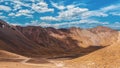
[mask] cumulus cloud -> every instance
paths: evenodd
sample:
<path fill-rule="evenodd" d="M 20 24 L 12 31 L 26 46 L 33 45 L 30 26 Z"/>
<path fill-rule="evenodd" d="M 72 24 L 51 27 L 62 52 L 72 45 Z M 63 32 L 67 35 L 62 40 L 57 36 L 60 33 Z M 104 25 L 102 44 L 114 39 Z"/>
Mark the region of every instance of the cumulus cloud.
<path fill-rule="evenodd" d="M 22 15 L 31 17 L 32 15 L 30 14 L 34 12 L 31 11 L 26 9 L 27 10 L 19 10 L 16 14 L 15 16 L 21 16 Z"/>
<path fill-rule="evenodd" d="M 38 25 L 44 27 L 50 27 L 59 28 L 60 26 L 60 24 L 52 24 L 44 22 L 42 22 Z"/>
<path fill-rule="evenodd" d="M 93 11 L 89 11 L 82 14 L 82 19 L 92 17 L 107 17 L 109 15 L 105 13 L 97 10 Z"/>
<path fill-rule="evenodd" d="M 115 16 L 120 16 L 120 12 L 112 12 L 109 14 L 111 14 Z"/>
<path fill-rule="evenodd" d="M 32 14 L 36 12 L 41 13 L 50 12 L 54 12 L 54 9 L 53 8 L 49 8 L 47 3 L 43 0 L 31 0 L 31 3 L 26 3 L 27 0 L 26 1 L 14 0 L 16 1 L 10 0 L 8 1 L 11 3 L 7 3 L 8 5 L 12 5 L 12 7 L 10 6 L 0 5 L 0 10 L 2 10 L 10 13 L 8 13 L 8 16 L 15 16 L 13 17 L 18 16 L 16 17 L 20 16 L 24 15 L 25 16 L 30 17 L 34 16 Z M 6 3 L 7 1 L 0 1 Z M 9 12 L 10 10 L 12 12 Z"/>
<path fill-rule="evenodd" d="M 115 24 L 108 24 L 104 26 L 110 27 L 114 29 L 119 29 L 120 31 L 120 22 L 112 22 Z"/>
<path fill-rule="evenodd" d="M 18 11 L 16 10 L 22 9 L 21 5 L 19 4 L 14 4 L 13 9 L 14 7 L 13 11 Z"/>
<path fill-rule="evenodd" d="M 37 20 L 34 20 L 28 23 L 25 23 L 25 26 L 30 26 L 31 25 L 38 26 L 47 27 L 51 27 L 58 28 L 62 26 L 62 25 L 69 24 L 67 23 L 59 23 L 53 24 L 45 22 L 41 22 Z"/>
<path fill-rule="evenodd" d="M 116 5 L 111 5 L 100 9 L 100 11 L 111 15 L 120 16 L 120 11 L 119 7 L 120 9 L 120 4 L 114 4 Z"/>
<path fill-rule="evenodd" d="M 79 18 L 83 12 L 89 11 L 88 10 L 87 8 L 83 8 L 75 7 L 76 8 L 71 8 L 65 11 L 59 12 L 59 14 L 58 18 L 64 20 L 62 19 L 67 20 L 74 20 Z"/>
<path fill-rule="evenodd" d="M 15 16 L 15 13 L 9 13 L 8 16 Z"/>
<path fill-rule="evenodd" d="M 47 17 L 40 17 L 41 20 L 52 21 L 58 21 L 58 19 L 54 17 L 50 16 L 45 16 Z"/>
<path fill-rule="evenodd" d="M 48 4 L 45 2 L 43 1 L 45 0 L 40 0 L 36 1 L 38 0 L 34 1 L 36 0 L 30 0 L 33 2 L 31 3 L 26 3 L 23 1 L 24 2 L 20 1 L 12 1 L 15 5 L 14 6 L 15 10 L 19 9 L 24 6 L 25 7 L 26 7 L 30 8 L 36 12 L 44 13 L 45 12 L 53 12 L 55 10 L 51 8 L 48 8 Z M 36 2 L 37 2 L 37 3 L 36 4 Z"/>
<path fill-rule="evenodd" d="M 58 3 L 55 3 L 51 1 L 52 6 L 60 10 L 63 10 L 67 8 L 65 6 Z"/>
<path fill-rule="evenodd" d="M 0 16 L 0 19 L 4 19 L 8 17 L 5 16 Z"/>
<path fill-rule="evenodd" d="M 48 4 L 43 1 L 39 2 L 37 4 L 33 3 L 31 7 L 31 8 L 37 12 L 43 13 L 46 12 L 53 12 L 54 10 L 55 9 L 48 8 Z"/>
<path fill-rule="evenodd" d="M 119 7 L 120 9 L 120 4 L 115 4 L 117 5 L 112 5 L 105 7 L 101 8 L 100 11 L 105 12 L 107 12 L 115 10 L 120 10 Z"/>
<path fill-rule="evenodd" d="M 46 27 L 50 27 L 59 28 L 61 24 L 54 24 L 43 22 L 39 22 L 38 20 L 34 20 L 28 23 L 25 23 L 25 26 L 31 26 L 29 25 L 39 26 Z"/>
<path fill-rule="evenodd" d="M 106 13 L 104 12 L 103 12 L 103 8 L 102 8 L 99 10 L 95 10 L 91 11 L 87 8 L 82 8 L 78 7 L 75 5 L 68 5 L 63 7 L 67 8 L 66 9 L 66 10 L 58 12 L 58 16 L 53 17 L 55 16 L 47 16 L 39 18 L 42 20 L 51 21 L 71 21 L 75 20 L 73 21 L 80 20 L 89 19 L 91 17 L 106 17 L 110 15 Z M 104 9 L 108 10 L 107 7 L 105 8 Z M 55 4 L 56 4 L 56 3 L 55 2 Z"/>
<path fill-rule="evenodd" d="M 73 8 L 79 5 L 82 5 L 82 3 L 78 4 L 74 4 L 65 6 L 65 5 L 60 3 L 56 3 L 51 1 L 51 5 L 59 10 L 63 11 L 64 10 Z"/>
<path fill-rule="evenodd" d="M 9 6 L 1 5 L 0 6 L 0 10 L 7 11 L 7 12 L 12 10 L 11 9 Z"/>
<path fill-rule="evenodd" d="M 113 10 L 118 10 L 120 9 L 118 9 L 120 5 L 113 5 L 107 6 L 97 10 L 90 10 L 87 8 L 82 8 L 78 7 L 75 5 L 68 5 L 63 7 L 65 8 L 63 9 L 67 9 L 65 10 L 63 10 L 58 13 L 58 16 L 48 16 L 42 17 L 39 19 L 47 21 L 53 21 L 62 22 L 64 23 L 57 23 L 57 26 L 59 24 L 59 26 L 68 25 L 80 24 L 84 23 L 88 24 L 92 23 L 91 24 L 95 23 L 96 24 L 107 25 L 110 23 L 106 21 L 104 22 L 102 22 L 96 19 L 93 18 L 100 17 L 106 17 L 110 15 L 110 14 L 119 16 L 120 12 L 118 11 L 117 12 Z M 60 6 L 60 5 L 55 4 L 57 3 L 52 3 L 56 8 Z"/>
<path fill-rule="evenodd" d="M 59 15 L 55 17 L 49 16 L 39 18 L 42 20 L 46 20 L 57 21 L 62 21 L 62 20 L 66 21 L 79 19 L 80 15 L 84 12 L 88 11 L 88 9 L 86 8 L 72 7 L 67 10 L 63 11 L 62 11 L 58 13 Z"/>
<path fill-rule="evenodd" d="M 11 1 L 14 3 L 18 5 L 29 7 L 30 5 L 26 3 L 22 2 L 18 0 L 14 0 L 16 1 Z"/>
<path fill-rule="evenodd" d="M 26 9 L 24 10 L 19 10 L 18 12 L 14 13 L 9 13 L 8 16 L 14 16 L 12 17 L 18 16 L 16 17 L 21 16 L 23 16 L 32 17 L 32 13 L 34 12 Z"/>

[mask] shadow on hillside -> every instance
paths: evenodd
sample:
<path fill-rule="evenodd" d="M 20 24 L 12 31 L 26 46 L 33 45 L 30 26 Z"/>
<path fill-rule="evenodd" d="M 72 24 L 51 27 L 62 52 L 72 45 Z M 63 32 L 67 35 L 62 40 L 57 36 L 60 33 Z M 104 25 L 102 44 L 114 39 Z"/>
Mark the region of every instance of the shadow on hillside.
<path fill-rule="evenodd" d="M 80 51 L 75 51 L 78 53 L 69 55 L 56 57 L 48 58 L 49 59 L 63 59 L 61 58 L 66 59 L 64 58 L 68 59 L 72 59 L 84 56 L 90 54 L 90 53 L 100 49 L 105 47 L 101 46 L 91 46 L 87 48 L 82 48 L 81 46 L 80 49 L 79 47 Z"/>

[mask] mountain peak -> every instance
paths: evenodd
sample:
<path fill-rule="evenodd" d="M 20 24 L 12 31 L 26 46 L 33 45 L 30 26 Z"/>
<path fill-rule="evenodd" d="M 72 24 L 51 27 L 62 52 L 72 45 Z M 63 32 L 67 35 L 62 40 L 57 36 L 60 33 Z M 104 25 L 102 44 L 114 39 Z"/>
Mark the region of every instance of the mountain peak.
<path fill-rule="evenodd" d="M 0 28 L 7 28 L 5 27 L 9 28 L 10 27 L 9 24 L 8 24 L 4 21 L 0 19 Z"/>

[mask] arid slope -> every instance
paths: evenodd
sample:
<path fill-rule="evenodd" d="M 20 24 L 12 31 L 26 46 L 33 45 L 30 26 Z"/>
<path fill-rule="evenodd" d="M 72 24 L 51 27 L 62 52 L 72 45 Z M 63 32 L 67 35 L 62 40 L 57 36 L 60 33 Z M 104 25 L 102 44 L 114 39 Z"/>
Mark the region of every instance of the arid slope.
<path fill-rule="evenodd" d="M 18 58 L 24 59 L 28 57 L 26 57 L 12 53 L 2 50 L 0 50 L 0 59 L 3 58 L 17 58 L 20 59 Z"/>
<path fill-rule="evenodd" d="M 65 62 L 68 66 L 69 68 L 69 66 L 73 68 L 75 67 L 76 68 L 119 68 L 120 66 L 120 53 L 119 55 L 120 51 L 120 31 L 119 34 L 118 41 L 117 41 L 113 44 L 109 46 L 104 48 L 91 53 L 82 57 L 77 58 L 72 60 L 65 61 Z"/>

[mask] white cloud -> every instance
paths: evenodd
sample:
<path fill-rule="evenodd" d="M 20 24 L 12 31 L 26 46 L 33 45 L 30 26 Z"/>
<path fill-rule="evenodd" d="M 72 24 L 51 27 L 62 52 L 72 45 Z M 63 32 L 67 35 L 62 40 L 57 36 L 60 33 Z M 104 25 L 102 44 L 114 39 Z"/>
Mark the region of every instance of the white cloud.
<path fill-rule="evenodd" d="M 51 8 L 48 8 L 48 4 L 43 1 L 41 1 L 36 4 L 34 2 L 31 7 L 34 11 L 42 13 L 47 12 L 53 12 L 55 10 Z"/>
<path fill-rule="evenodd" d="M 43 0 L 31 0 L 31 3 L 26 3 L 27 1 L 28 0 L 24 1 L 18 0 L 12 1 L 14 0 L 9 0 L 10 3 L 9 4 L 7 1 L 4 1 L 0 0 L 0 1 L 5 3 L 7 2 L 7 3 L 8 5 L 12 5 L 13 6 L 9 6 L 1 5 L 0 6 L 0 10 L 7 11 L 8 12 L 8 16 L 16 17 L 17 15 L 17 17 L 20 16 L 32 17 L 33 15 L 32 14 L 36 12 L 41 13 L 50 12 L 54 12 L 54 9 L 53 8 L 49 8 L 48 4 Z M 4 14 L 3 11 L 2 13 Z"/>
<path fill-rule="evenodd" d="M 99 11 L 103 12 L 110 15 L 120 16 L 120 4 L 114 4 L 116 5 L 111 5 L 100 9 Z"/>
<path fill-rule="evenodd" d="M 26 9 L 27 10 L 19 10 L 19 13 L 33 13 L 31 11 Z"/>
<path fill-rule="evenodd" d="M 4 19 L 8 17 L 5 16 L 0 16 L 0 19 Z"/>
<path fill-rule="evenodd" d="M 7 11 L 7 12 L 12 10 L 11 9 L 9 6 L 1 5 L 0 6 L 0 10 Z"/>
<path fill-rule="evenodd" d="M 15 16 L 15 13 L 9 13 L 8 16 Z"/>
<path fill-rule="evenodd" d="M 16 16 L 20 16 L 24 15 L 25 16 L 32 17 L 32 13 L 34 13 L 32 11 L 25 9 L 27 10 L 20 10 L 14 15 Z"/>
<path fill-rule="evenodd" d="M 116 12 L 118 11 L 114 12 L 109 13 L 115 16 L 120 16 L 120 12 Z"/>
<path fill-rule="evenodd" d="M 84 12 L 88 11 L 88 9 L 86 8 L 73 7 L 71 8 L 67 9 L 69 10 L 59 12 L 59 15 L 55 17 L 50 16 L 48 17 L 49 16 L 39 18 L 42 20 L 47 20 L 56 21 L 60 21 L 64 20 L 65 21 L 71 21 L 69 20 L 73 21 L 72 20 L 80 19 L 81 14 Z"/>
<path fill-rule="evenodd" d="M 9 13 L 8 16 L 14 16 L 12 17 L 18 16 L 16 17 L 21 16 L 23 16 L 32 17 L 32 13 L 35 13 L 33 11 L 25 9 L 26 10 L 19 10 L 18 12 L 14 13 Z"/>
<path fill-rule="evenodd" d="M 94 11 L 89 11 L 82 14 L 82 19 L 92 17 L 107 17 L 109 15 L 103 12 L 101 12 L 97 10 Z"/>
<path fill-rule="evenodd" d="M 120 10 L 119 7 L 120 9 L 120 4 L 115 4 L 117 5 L 111 5 L 100 9 L 100 11 L 105 12 L 116 10 Z"/>
<path fill-rule="evenodd" d="M 75 7 L 75 5 L 69 5 L 65 7 L 68 9 L 76 8 Z"/>
<path fill-rule="evenodd" d="M 35 0 L 31 0 L 31 2 L 35 2 Z"/>
<path fill-rule="evenodd" d="M 81 14 L 88 11 L 88 9 L 87 8 L 83 8 L 75 7 L 76 8 L 72 8 L 65 11 L 59 12 L 59 14 L 58 18 L 61 20 L 73 20 L 80 19 Z"/>
<path fill-rule="evenodd" d="M 52 24 L 44 22 L 39 22 L 38 20 L 34 20 L 28 23 L 25 23 L 25 26 L 31 26 L 29 25 L 39 26 L 46 27 L 50 27 L 59 28 L 60 26 L 60 24 Z"/>
<path fill-rule="evenodd" d="M 24 3 L 18 0 L 12 1 L 12 2 L 16 4 L 14 5 L 26 6 L 24 7 L 29 7 L 31 6 L 27 3 Z"/>
<path fill-rule="evenodd" d="M 58 19 L 54 17 L 50 16 L 45 16 L 47 17 L 42 17 L 39 19 L 43 20 L 52 21 L 58 21 Z"/>
<path fill-rule="evenodd" d="M 62 11 L 66 9 L 70 9 L 75 7 L 79 5 L 77 3 L 75 6 L 75 4 L 64 6 L 64 4 L 58 3 L 53 2 L 51 1 L 52 6 Z"/>
<path fill-rule="evenodd" d="M 96 17 L 106 17 L 110 15 L 110 14 L 118 16 L 120 16 L 120 11 L 119 7 L 120 9 L 120 4 L 116 4 L 118 5 L 110 5 L 102 8 L 98 10 L 89 11 L 82 14 L 82 18 L 85 19 L 83 18 Z"/>
<path fill-rule="evenodd" d="M 17 25 L 21 26 L 23 24 L 17 23 L 9 23 L 8 21 L 9 24 L 15 26 L 19 26 Z"/>
<path fill-rule="evenodd" d="M 106 22 L 101 22 L 97 20 L 89 19 L 83 19 L 85 20 L 72 21 L 68 22 L 64 22 L 60 21 L 62 22 L 57 22 L 54 24 L 46 22 L 39 22 L 38 20 L 34 21 L 31 21 L 31 23 L 26 23 L 26 25 L 32 25 L 46 27 L 52 27 L 56 28 L 67 27 L 71 27 L 76 26 L 76 27 L 80 25 L 78 24 L 83 24 L 87 23 L 88 24 L 92 24 L 91 27 L 97 24 L 104 25 L 108 25 L 110 23 Z M 49 18 L 49 17 L 48 16 L 48 18 Z M 83 25 L 83 27 L 84 27 L 84 26 Z"/>
<path fill-rule="evenodd" d="M 22 8 L 21 5 L 17 4 L 16 3 L 13 7 L 14 9 L 13 10 L 15 11 Z"/>
<path fill-rule="evenodd" d="M 120 11 L 119 7 L 120 9 L 120 4 L 116 4 L 118 5 L 112 5 L 102 8 L 98 10 L 92 10 L 94 11 L 91 10 L 90 12 L 90 10 L 86 8 L 82 8 L 78 7 L 75 5 L 68 5 L 63 7 L 67 10 L 60 11 L 58 14 L 58 16 L 53 17 L 55 16 L 48 16 L 39 18 L 42 20 L 44 20 L 48 21 L 46 20 L 51 21 L 79 21 L 77 20 L 85 21 L 87 20 L 86 24 L 87 23 L 92 22 L 88 20 L 92 20 L 91 17 L 105 17 L 109 16 L 109 14 L 120 16 L 120 12 L 119 11 Z M 94 22 L 99 22 L 97 21 L 91 21 Z M 55 3 L 51 2 L 53 3 L 51 4 L 57 4 Z M 117 11 L 115 11 L 116 9 Z"/>
<path fill-rule="evenodd" d="M 47 16 L 39 18 L 42 20 L 49 21 L 55 21 L 59 23 L 55 24 L 52 24 L 52 27 L 53 26 L 57 26 L 58 28 L 64 26 L 70 27 L 74 25 L 76 25 L 76 26 L 80 24 L 84 24 L 82 23 L 86 24 L 84 23 L 91 24 L 98 24 L 105 25 L 109 23 L 107 22 L 101 22 L 97 20 L 90 18 L 93 17 L 106 17 L 109 15 L 99 10 L 90 11 L 89 9 L 85 8 L 81 8 L 74 5 L 69 5 L 65 7 L 67 8 L 67 10 L 61 11 L 57 14 L 59 15 L 54 17 L 52 16 Z M 46 24 L 50 26 L 51 26 L 51 25 L 50 24 Z M 63 22 L 64 21 L 66 22 Z"/>
<path fill-rule="evenodd" d="M 28 0 L 24 1 L 14 0 L 16 1 L 10 0 L 13 4 L 14 6 L 13 7 L 13 11 L 15 11 L 23 9 L 23 7 L 26 7 L 36 12 L 42 13 L 47 12 L 53 12 L 55 10 L 53 8 L 49 8 L 47 3 L 43 0 L 31 0 L 32 3 L 27 3 L 25 2 Z"/>
<path fill-rule="evenodd" d="M 25 23 L 26 26 L 30 25 L 39 26 L 39 22 L 40 23 L 38 20 L 34 20 L 28 23 Z"/>
<path fill-rule="evenodd" d="M 66 27 L 70 27 L 77 26 L 75 27 L 79 26 L 79 24 L 87 23 L 88 24 L 93 24 L 91 25 L 96 24 L 107 25 L 109 23 L 107 22 L 102 22 L 95 20 L 80 20 L 78 21 L 74 21 L 68 22 L 64 22 L 53 24 L 43 22 L 37 25 L 39 25 L 45 27 L 52 27 L 57 28 Z"/>
<path fill-rule="evenodd" d="M 43 22 L 39 24 L 40 26 L 45 27 L 52 27 L 57 28 L 60 27 L 55 24 L 51 24 L 44 22 Z"/>
<path fill-rule="evenodd" d="M 60 3 L 55 3 L 51 1 L 52 6 L 60 10 L 62 10 L 66 9 L 66 7 L 62 5 L 58 4 Z"/>
<path fill-rule="evenodd" d="M 116 29 L 120 29 L 120 22 L 114 22 L 111 24 L 104 25 L 106 26 L 109 27 Z"/>

